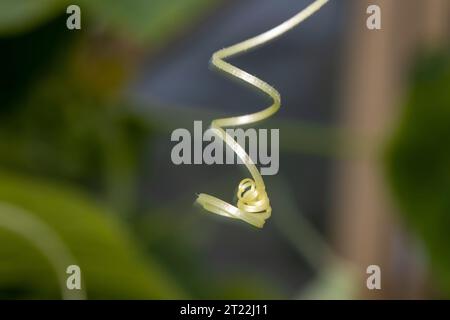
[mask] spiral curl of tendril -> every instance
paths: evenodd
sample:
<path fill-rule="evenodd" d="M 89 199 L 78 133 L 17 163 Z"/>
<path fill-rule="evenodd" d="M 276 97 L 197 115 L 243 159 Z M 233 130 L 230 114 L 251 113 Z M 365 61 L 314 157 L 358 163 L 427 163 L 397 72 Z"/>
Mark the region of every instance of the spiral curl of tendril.
<path fill-rule="evenodd" d="M 199 194 L 196 200 L 204 209 L 212 213 L 235 219 L 239 219 L 261 229 L 266 221 L 271 215 L 272 210 L 263 179 L 254 163 L 245 151 L 234 139 L 223 130 L 224 127 L 234 127 L 254 123 L 265 119 L 277 112 L 281 104 L 280 94 L 275 88 L 258 78 L 225 61 L 226 59 L 264 44 L 282 35 L 296 26 L 322 8 L 329 0 L 316 0 L 296 15 L 276 27 L 257 36 L 218 51 L 213 54 L 211 64 L 219 70 L 250 84 L 271 97 L 273 101 L 272 105 L 256 113 L 239 116 L 212 120 L 211 130 L 220 138 L 236 153 L 246 166 L 253 178 L 244 178 L 239 184 L 237 192 L 237 205 L 235 206 L 213 196 L 205 194 Z"/>

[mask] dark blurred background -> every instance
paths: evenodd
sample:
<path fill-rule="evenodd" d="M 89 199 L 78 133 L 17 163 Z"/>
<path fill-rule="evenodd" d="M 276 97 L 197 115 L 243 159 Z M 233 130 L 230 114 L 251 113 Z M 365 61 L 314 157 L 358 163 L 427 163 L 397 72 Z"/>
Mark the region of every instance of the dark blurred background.
<path fill-rule="evenodd" d="M 264 177 L 274 213 L 262 230 L 208 213 L 193 205 L 197 192 L 207 192 L 231 201 L 236 184 L 248 174 L 238 165 L 174 165 L 170 160 L 172 131 L 178 128 L 193 130 L 193 120 L 202 120 L 204 127 L 214 118 L 255 112 L 267 106 L 267 98 L 211 70 L 208 63 L 213 52 L 274 27 L 306 7 L 313 0 L 213 0 L 134 0 L 130 1 L 0 0 L 0 298 L 148 299 L 169 298 L 271 299 L 450 298 L 450 119 L 450 3 L 446 0 L 331 0 L 320 12 L 281 38 L 257 50 L 231 59 L 232 63 L 274 85 L 282 94 L 283 106 L 277 114 L 255 127 L 280 129 L 280 173 Z M 65 286 L 67 265 L 80 265 L 83 279 L 81 291 L 68 291 Z M 366 289 L 366 267 L 377 264 L 382 270 L 382 290 Z M 367 30 L 367 8 L 371 3 L 381 6 L 382 30 Z M 76 3 L 81 9 L 81 30 L 68 30 L 66 7 Z"/>

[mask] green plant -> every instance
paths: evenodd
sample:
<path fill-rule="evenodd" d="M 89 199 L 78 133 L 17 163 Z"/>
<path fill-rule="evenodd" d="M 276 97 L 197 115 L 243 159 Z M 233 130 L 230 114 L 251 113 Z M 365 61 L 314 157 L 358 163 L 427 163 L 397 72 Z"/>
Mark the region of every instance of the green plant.
<path fill-rule="evenodd" d="M 74 258 L 74 264 L 81 266 L 83 285 L 89 299 L 131 299 L 180 298 L 186 295 L 173 281 L 170 277 L 150 256 L 144 257 L 124 226 L 100 205 L 95 203 L 80 192 L 60 184 L 53 184 L 37 179 L 32 179 L 0 172 L 0 201 L 7 204 L 27 211 L 58 236 L 61 242 Z M 57 276 L 49 263 L 38 249 L 22 235 L 0 227 L 0 298 L 60 298 L 61 294 Z M 4 208 L 0 215 L 0 220 L 6 214 Z M 30 226 L 27 230 L 34 231 Z M 3 227 L 3 219 L 0 224 Z"/>
<path fill-rule="evenodd" d="M 450 297 L 450 235 L 449 231 L 450 225 L 450 53 L 441 53 L 422 58 L 415 70 L 406 105 L 404 106 L 398 127 L 388 146 L 387 157 L 387 175 L 403 215 L 414 230 L 423 241 L 430 259 L 436 281 L 443 291 L 446 297 Z"/>

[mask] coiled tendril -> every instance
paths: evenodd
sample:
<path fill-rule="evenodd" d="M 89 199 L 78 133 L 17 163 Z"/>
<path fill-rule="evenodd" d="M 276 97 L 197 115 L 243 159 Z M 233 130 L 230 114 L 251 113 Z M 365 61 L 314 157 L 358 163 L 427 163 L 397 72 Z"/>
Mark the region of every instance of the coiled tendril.
<path fill-rule="evenodd" d="M 225 59 L 249 50 L 273 40 L 293 28 L 312 15 L 330 0 L 317 0 L 293 17 L 274 28 L 259 35 L 229 47 L 220 50 L 214 53 L 211 60 L 211 64 L 221 71 L 229 74 L 255 87 L 272 98 L 273 102 L 268 108 L 252 114 L 213 120 L 211 124 L 211 128 L 217 136 L 221 138 L 238 156 L 246 166 L 253 178 L 246 178 L 239 183 L 237 194 L 237 205 L 235 206 L 213 196 L 205 194 L 199 194 L 196 200 L 205 210 L 227 217 L 242 220 L 254 226 L 262 228 L 266 219 L 270 217 L 272 210 L 262 177 L 252 160 L 241 146 L 221 128 L 239 126 L 257 122 L 272 116 L 280 108 L 281 102 L 280 95 L 277 90 L 265 82 L 254 76 L 225 61 Z"/>

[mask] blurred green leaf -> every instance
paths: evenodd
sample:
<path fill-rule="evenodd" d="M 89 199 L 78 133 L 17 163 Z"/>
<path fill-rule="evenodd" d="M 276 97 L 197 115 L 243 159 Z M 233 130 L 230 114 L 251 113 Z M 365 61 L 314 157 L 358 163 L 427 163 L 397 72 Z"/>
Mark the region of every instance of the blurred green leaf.
<path fill-rule="evenodd" d="M 415 70 L 408 100 L 403 110 L 397 130 L 389 143 L 387 154 L 387 175 L 403 215 L 412 227 L 423 240 L 430 258 L 436 281 L 443 290 L 446 296 L 450 298 L 450 235 L 449 231 L 450 225 L 450 53 L 441 53 L 422 58 Z"/>
<path fill-rule="evenodd" d="M 77 192 L 60 185 L 51 185 L 42 181 L 16 177 L 10 174 L 0 173 L 0 201 L 19 207 L 32 213 L 55 232 L 71 251 L 81 269 L 88 298 L 95 299 L 124 299 L 179 298 L 184 294 L 155 261 L 143 257 L 127 231 L 102 208 Z M 21 237 L 16 234 L 0 229 L 0 297 L 5 298 L 59 298 L 60 294 L 55 275 L 42 255 Z"/>
<path fill-rule="evenodd" d="M 206 9 L 219 3 L 219 0 L 173 0 L 169 1 L 165 0 L 135 0 L 131 1 L 113 0 L 84 0 L 79 2 L 88 9 L 88 13 L 114 29 L 120 33 L 124 33 L 136 40 L 141 41 L 150 41 L 150 45 L 154 46 L 174 35 L 176 31 L 181 30 L 186 27 L 190 21 L 197 17 Z"/>
<path fill-rule="evenodd" d="M 59 15 L 66 17 L 65 10 L 69 4 L 79 5 L 81 9 L 82 29 L 93 30 L 96 25 L 100 24 L 124 36 L 139 42 L 149 42 L 153 47 L 160 44 L 181 30 L 208 8 L 218 4 L 221 0 L 132 0 L 128 1 L 118 0 L 77 0 L 73 1 L 65 0 L 1 0 L 0 5 L 0 35 L 8 35 L 26 32 Z M 58 27 L 62 29 L 66 29 L 64 20 Z"/>
<path fill-rule="evenodd" d="M 0 35 L 11 34 L 29 30 L 43 22 L 55 16 L 58 12 L 62 12 L 63 7 L 68 4 L 68 0 L 2 0 L 0 3 Z"/>

